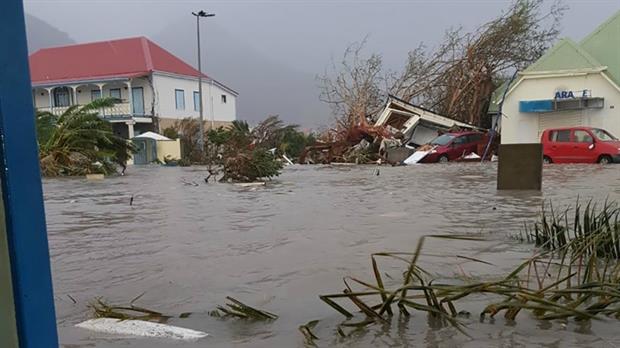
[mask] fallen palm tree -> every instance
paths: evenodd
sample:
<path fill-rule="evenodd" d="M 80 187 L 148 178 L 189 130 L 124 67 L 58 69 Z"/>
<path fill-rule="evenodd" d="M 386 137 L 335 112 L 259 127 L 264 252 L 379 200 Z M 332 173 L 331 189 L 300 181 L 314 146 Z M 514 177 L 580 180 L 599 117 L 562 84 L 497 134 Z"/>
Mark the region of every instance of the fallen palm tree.
<path fill-rule="evenodd" d="M 36 117 L 37 137 L 39 148 L 41 171 L 44 176 L 71 176 L 91 174 L 104 174 L 108 175 L 114 173 L 117 165 L 125 168 L 126 164 L 135 148 L 131 142 L 117 136 L 113 133 L 111 124 L 98 116 L 98 110 L 104 108 L 111 107 L 116 103 L 116 99 L 107 98 L 96 100 L 84 106 L 72 106 L 59 116 L 49 112 L 37 112 Z"/>

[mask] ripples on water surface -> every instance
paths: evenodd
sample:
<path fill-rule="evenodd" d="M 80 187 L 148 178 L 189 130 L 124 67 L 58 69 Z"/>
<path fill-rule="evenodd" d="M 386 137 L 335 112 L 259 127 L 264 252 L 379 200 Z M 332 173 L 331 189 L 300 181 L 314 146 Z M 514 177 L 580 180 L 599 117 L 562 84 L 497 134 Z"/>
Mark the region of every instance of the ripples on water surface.
<path fill-rule="evenodd" d="M 80 179 L 52 179 L 44 181 L 45 197 L 59 330 L 62 344 L 68 347 L 290 347 L 303 345 L 298 326 L 314 319 L 322 319 L 316 330 L 319 346 L 365 347 L 384 346 L 466 346 L 470 347 L 493 346 L 519 347 L 536 345 L 546 347 L 587 346 L 605 347 L 620 343 L 615 336 L 616 321 L 577 325 L 571 322 L 567 327 L 531 320 L 526 312 L 519 315 L 517 324 L 506 323 L 503 318 L 479 323 L 474 314 L 468 323 L 471 340 L 449 328 L 431 329 L 422 314 L 416 314 L 406 323 L 395 319 L 391 327 L 376 326 L 344 340 L 337 337 L 333 328 L 344 318 L 320 301 L 317 295 L 342 291 L 342 276 L 351 275 L 371 280 L 370 253 L 381 251 L 412 251 L 421 235 L 443 233 L 483 234 L 488 242 L 428 241 L 421 262 L 424 267 L 443 276 L 463 275 L 484 278 L 509 270 L 532 252 L 532 246 L 512 242 L 509 236 L 521 229 L 524 221 L 535 218 L 543 200 L 552 199 L 556 205 L 575 203 L 576 197 L 600 199 L 620 197 L 620 166 L 545 166 L 543 192 L 498 192 L 495 188 L 495 164 L 450 164 L 407 167 L 380 167 L 380 176 L 375 176 L 375 166 L 326 167 L 288 167 L 276 181 L 264 188 L 242 188 L 225 184 L 203 184 L 204 172 L 197 168 L 131 167 L 127 176 L 91 182 Z M 145 339 L 121 339 L 77 329 L 72 326 L 90 316 L 86 304 L 98 295 L 115 302 L 126 302 L 146 291 L 138 304 L 172 314 L 195 312 L 189 319 L 174 319 L 169 323 L 209 332 L 212 336 L 193 344 Z M 249 323 L 211 318 L 208 314 L 229 295 L 279 314 L 281 318 L 271 323 Z M 458 255 L 473 256 L 494 263 L 493 267 L 436 255 Z M 480 298 L 460 305 L 476 314 L 484 305 Z M 381 269 L 397 277 L 402 268 L 387 263 Z M 128 205 L 131 195 L 135 196 L 133 206 Z M 183 182 L 197 182 L 199 186 L 187 185 Z M 79 301 L 75 305 L 67 295 Z"/>

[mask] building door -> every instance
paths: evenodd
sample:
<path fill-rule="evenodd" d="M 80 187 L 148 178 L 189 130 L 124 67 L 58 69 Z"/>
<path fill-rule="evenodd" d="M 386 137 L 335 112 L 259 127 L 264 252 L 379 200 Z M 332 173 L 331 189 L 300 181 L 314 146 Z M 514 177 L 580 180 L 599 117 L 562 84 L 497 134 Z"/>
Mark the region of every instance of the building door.
<path fill-rule="evenodd" d="M 135 115 L 143 115 L 145 114 L 144 105 L 144 99 L 143 88 L 141 87 L 133 87 L 131 91 L 132 93 L 132 98 L 133 108 L 132 113 Z"/>
<path fill-rule="evenodd" d="M 147 156 L 147 143 L 146 139 L 133 139 L 133 141 L 137 148 L 137 152 L 133 155 L 134 160 L 134 164 L 139 165 L 143 165 L 148 163 Z"/>

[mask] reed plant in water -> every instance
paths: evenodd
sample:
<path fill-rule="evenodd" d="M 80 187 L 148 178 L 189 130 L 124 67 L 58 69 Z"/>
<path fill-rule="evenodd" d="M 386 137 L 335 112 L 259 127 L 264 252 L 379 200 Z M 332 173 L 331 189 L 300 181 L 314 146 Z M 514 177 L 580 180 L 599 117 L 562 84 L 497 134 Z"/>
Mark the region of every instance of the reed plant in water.
<path fill-rule="evenodd" d="M 481 320 L 503 313 L 506 319 L 515 320 L 521 311 L 527 311 L 540 320 L 585 320 L 606 317 L 620 318 L 620 265 L 616 257 L 615 240 L 607 238 L 601 231 L 613 231 L 613 205 L 606 203 L 602 212 L 595 213 L 591 205 L 572 222 L 579 238 L 568 238 L 567 232 L 562 232 L 566 238 L 556 236 L 564 229 L 553 227 L 555 243 L 542 244 L 536 254 L 523 262 L 508 274 L 489 281 L 440 282 L 422 267 L 420 263 L 424 241 L 429 238 L 439 238 L 458 241 L 479 239 L 474 237 L 437 235 L 425 236 L 420 239 L 414 252 L 383 252 L 370 255 L 374 279 L 370 281 L 349 277 L 344 278 L 345 289 L 340 293 L 323 295 L 319 298 L 348 319 L 337 328 L 338 333 L 346 336 L 344 328 L 349 327 L 359 328 L 378 323 L 388 324 L 395 313 L 408 316 L 415 312 L 422 312 L 445 325 L 450 325 L 467 335 L 459 316 L 458 303 L 468 297 L 484 295 L 490 300 L 480 313 Z M 403 263 L 403 281 L 387 287 L 377 260 L 386 258 Z M 456 255 L 477 262 L 488 263 L 482 260 Z M 354 322 L 350 320 L 361 315 L 362 319 Z M 551 221 L 546 226 L 551 226 L 559 221 Z M 589 236 L 587 240 L 579 236 Z M 343 301 L 349 302 L 348 307 Z"/>
<path fill-rule="evenodd" d="M 527 241 L 532 242 L 538 247 L 548 250 L 567 250 L 576 254 L 590 254 L 595 253 L 598 257 L 620 259 L 620 242 L 619 238 L 620 228 L 620 208 L 616 202 L 605 201 L 601 205 L 589 200 L 584 207 L 578 199 L 575 207 L 566 209 L 558 213 L 554 212 L 553 204 L 543 205 L 540 221 L 535 223 L 530 227 L 526 227 L 525 236 Z"/>

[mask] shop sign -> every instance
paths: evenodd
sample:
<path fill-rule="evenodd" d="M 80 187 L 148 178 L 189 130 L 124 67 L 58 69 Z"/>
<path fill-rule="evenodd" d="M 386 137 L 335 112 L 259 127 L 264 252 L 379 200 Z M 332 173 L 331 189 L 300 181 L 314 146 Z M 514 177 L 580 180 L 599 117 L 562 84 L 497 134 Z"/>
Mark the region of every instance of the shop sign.
<path fill-rule="evenodd" d="M 581 98 L 585 98 L 589 97 L 591 93 L 590 92 L 589 90 L 585 90 L 581 91 L 556 91 L 555 95 L 555 99 L 573 99 L 575 98 L 575 94 L 580 95 Z"/>

